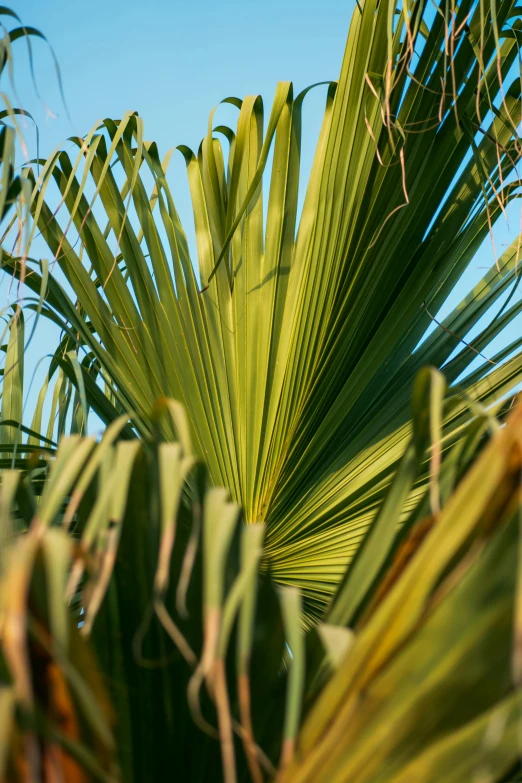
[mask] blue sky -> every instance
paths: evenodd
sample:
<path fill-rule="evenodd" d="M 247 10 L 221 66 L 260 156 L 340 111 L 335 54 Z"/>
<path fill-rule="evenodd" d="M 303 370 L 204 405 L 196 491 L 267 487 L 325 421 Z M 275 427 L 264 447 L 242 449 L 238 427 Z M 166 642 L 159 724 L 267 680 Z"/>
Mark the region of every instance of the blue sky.
<path fill-rule="evenodd" d="M 53 72 L 52 60 L 42 41 L 34 47 L 39 82 L 44 99 L 58 116 L 56 120 L 46 118 L 43 109 L 39 107 L 43 151 L 49 151 L 71 133 L 85 133 L 98 118 L 106 117 L 119 118 L 125 110 L 136 110 L 144 117 L 147 137 L 155 139 L 163 150 L 181 143 L 195 145 L 205 132 L 208 113 L 215 104 L 228 95 L 261 94 L 270 100 L 278 80 L 293 80 L 298 89 L 316 81 L 338 78 L 352 6 L 351 0 L 323 0 L 319 3 L 308 0 L 180 0 L 92 0 L 88 5 L 62 0 L 25 0 L 17 9 L 26 24 L 31 24 L 46 34 L 58 58 L 72 124 L 65 117 Z M 20 63 L 19 96 L 36 109 L 34 96 L 27 70 Z"/>
<path fill-rule="evenodd" d="M 126 110 L 137 110 L 144 119 L 146 138 L 155 140 L 162 152 L 181 143 L 196 148 L 205 132 L 209 112 L 223 97 L 261 93 L 268 109 L 278 80 L 292 80 L 298 90 L 314 82 L 338 78 L 350 18 L 354 2 L 350 0 L 225 0 L 104 0 L 91 0 L 88 5 L 67 0 L 25 0 L 13 6 L 25 24 L 38 28 L 47 36 L 58 61 L 70 120 L 62 103 L 51 52 L 43 41 L 33 41 L 33 54 L 40 101 L 36 95 L 22 41 L 15 43 L 21 54 L 16 59 L 16 84 L 18 101 L 34 114 L 40 133 L 40 154 L 46 157 L 70 135 L 83 135 L 102 117 L 120 118 Z M 303 163 L 305 172 L 310 163 L 323 107 L 324 95 L 318 90 L 310 95 L 304 117 Z M 443 316 L 493 262 L 492 245 L 488 239 L 442 312 Z M 182 156 L 171 165 L 171 180 L 181 218 L 190 234 L 191 217 Z M 43 323 L 29 353 L 35 359 L 54 345 L 50 328 Z M 506 242 L 519 230 L 519 220 L 513 209 L 510 231 L 503 224 L 497 228 L 497 249 L 500 255 Z M 35 153 L 33 127 L 26 128 L 31 154 Z M 520 328 L 520 321 L 510 326 L 510 341 Z M 37 392 L 41 381 L 36 378 L 30 398 Z M 34 252 L 46 254 L 45 248 L 35 247 Z M 507 340 L 503 336 L 494 347 Z"/>
<path fill-rule="evenodd" d="M 85 135 L 98 120 L 108 117 L 119 120 L 127 110 L 135 110 L 144 118 L 146 139 L 157 141 L 161 154 L 182 143 L 196 150 L 206 131 L 209 112 L 225 97 L 261 94 L 268 112 L 278 81 L 292 80 L 297 91 L 315 82 L 338 79 L 354 0 L 326 0 L 319 4 L 310 0 L 170 0 L 95 0 L 87 6 L 67 0 L 26 0 L 17 10 L 24 23 L 37 28 L 47 36 L 60 68 L 67 109 L 63 105 L 51 51 L 43 41 L 32 41 L 38 91 L 43 101 L 36 96 L 23 41 L 17 43 L 21 53 L 16 62 L 16 84 L 19 103 L 34 114 L 40 133 L 40 154 L 45 158 L 70 135 Z M 324 90 L 310 93 L 304 109 L 303 170 L 305 174 L 311 162 L 324 106 Z M 170 176 L 178 209 L 189 236 L 192 219 L 183 160 L 179 153 L 170 165 Z M 221 121 L 238 117 L 234 109 L 228 107 L 219 109 Z M 26 133 L 34 155 L 35 131 L 29 126 Z"/>

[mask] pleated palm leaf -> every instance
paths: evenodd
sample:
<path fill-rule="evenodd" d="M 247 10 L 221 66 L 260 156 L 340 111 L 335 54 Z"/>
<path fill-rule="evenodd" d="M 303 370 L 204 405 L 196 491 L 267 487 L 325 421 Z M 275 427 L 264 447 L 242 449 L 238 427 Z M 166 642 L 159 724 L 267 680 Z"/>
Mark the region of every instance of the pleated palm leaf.
<path fill-rule="evenodd" d="M 519 193 L 516 166 L 519 158 L 520 84 L 515 74 L 521 29 L 520 8 L 512 0 L 451 3 L 420 0 L 365 0 L 355 7 L 339 82 L 327 85 L 324 117 L 302 210 L 299 205 L 302 110 L 307 90 L 295 97 L 290 83 L 279 83 L 266 127 L 261 97 L 225 99 L 239 110 L 236 129 L 212 123 L 197 153 L 182 145 L 192 199 L 198 259 L 192 258 L 166 177 L 170 153 L 162 160 L 155 144 L 145 141 L 142 118 L 130 113 L 120 121 L 107 120 L 77 144 L 77 158 L 62 151 L 44 163 L 33 193 L 34 230 L 44 237 L 63 275 L 44 280 L 48 268 L 11 258 L 5 265 L 39 294 L 45 289 L 45 313 L 62 325 L 67 335 L 57 360 L 89 404 L 107 423 L 128 410 L 136 431 L 147 437 L 149 412 L 159 397 L 174 397 L 187 408 L 195 453 L 207 463 L 213 483 L 227 487 L 248 521 L 266 523 L 265 565 L 280 583 L 298 585 L 307 599 L 310 616 L 320 614 L 361 542 L 410 437 L 409 403 L 414 375 L 426 363 L 442 368 L 451 385 L 464 375 L 461 400 L 444 423 L 445 437 L 455 440 L 471 413 L 466 399 L 487 407 L 508 395 L 522 377 L 521 338 L 517 338 L 495 356 L 484 358 L 488 345 L 522 309 L 520 301 L 502 298 L 518 283 L 519 238 L 491 266 L 485 276 L 440 324 L 434 318 L 501 214 Z M 429 465 L 402 511 L 427 485 Z M 61 191 L 58 202 L 48 194 L 52 179 Z M 272 160 L 267 200 L 262 193 Z M 496 316 L 487 318 L 496 302 L 503 303 Z M 469 344 L 462 342 L 473 328 L 478 332 Z"/>

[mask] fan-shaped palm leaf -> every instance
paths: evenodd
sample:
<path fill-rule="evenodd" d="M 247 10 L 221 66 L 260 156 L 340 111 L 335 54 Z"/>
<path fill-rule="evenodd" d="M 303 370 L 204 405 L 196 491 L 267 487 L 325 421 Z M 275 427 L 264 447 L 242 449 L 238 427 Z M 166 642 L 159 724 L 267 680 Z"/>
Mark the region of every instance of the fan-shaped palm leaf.
<path fill-rule="evenodd" d="M 507 205 L 518 195 L 520 85 L 514 71 L 519 52 L 520 14 L 514 1 L 441 3 L 366 0 L 355 8 L 339 83 L 327 86 L 324 118 L 302 210 L 298 209 L 303 93 L 295 97 L 290 82 L 278 85 L 265 130 L 261 97 L 225 99 L 238 108 L 237 127 L 213 126 L 213 115 L 197 154 L 182 145 L 192 199 L 197 245 L 197 271 L 166 180 L 170 153 L 163 161 L 154 143 L 145 142 L 142 118 L 129 113 L 119 122 L 108 120 L 77 143 L 78 157 L 61 152 L 45 163 L 35 184 L 32 208 L 36 229 L 44 236 L 68 284 L 65 288 L 51 278 L 46 295 L 47 312 L 67 326 L 71 348 L 85 347 L 93 370 L 111 390 L 105 396 L 84 366 L 82 370 L 89 404 L 108 422 L 124 410 L 132 413 L 135 430 L 147 435 L 147 415 L 157 397 L 172 396 L 187 406 L 195 452 L 206 461 L 213 481 L 228 488 L 250 522 L 266 522 L 266 564 L 281 583 L 297 584 L 318 609 L 327 601 L 364 535 L 409 439 L 409 401 L 414 375 L 423 364 L 443 367 L 451 385 L 479 360 L 463 384 L 467 397 L 487 407 L 507 395 L 522 376 L 520 339 L 486 360 L 484 350 L 522 309 L 516 297 L 485 323 L 483 318 L 518 281 L 519 238 L 496 260 L 481 281 L 441 323 L 433 319 Z M 454 438 L 469 411 L 465 399 L 444 422 L 444 437 Z M 46 201 L 52 179 L 60 189 L 60 210 Z M 27 277 L 27 284 L 40 293 L 42 280 L 36 263 Z M 269 154 L 273 153 L 267 199 L 263 199 Z M 20 276 L 21 265 L 13 258 L 8 267 Z M 479 326 L 480 330 L 468 346 L 465 336 Z M 72 383 L 79 376 L 68 366 Z"/>

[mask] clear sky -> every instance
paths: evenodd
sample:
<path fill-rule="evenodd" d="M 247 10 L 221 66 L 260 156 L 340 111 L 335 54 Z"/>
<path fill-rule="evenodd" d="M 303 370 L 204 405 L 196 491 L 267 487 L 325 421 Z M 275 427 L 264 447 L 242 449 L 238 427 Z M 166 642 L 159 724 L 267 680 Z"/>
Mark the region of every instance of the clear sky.
<path fill-rule="evenodd" d="M 225 97 L 262 94 L 268 113 L 278 81 L 293 81 L 297 91 L 313 83 L 338 79 L 354 0 L 219 0 L 93 0 L 87 5 L 69 0 L 22 0 L 15 8 L 24 23 L 37 28 L 46 35 L 59 64 L 69 118 L 63 104 L 51 52 L 43 41 L 32 40 L 37 85 L 43 104 L 36 98 L 27 57 L 21 52 L 16 61 L 16 81 L 19 103 L 34 113 L 40 131 L 40 153 L 45 158 L 70 135 L 85 135 L 98 120 L 108 117 L 119 120 L 126 110 L 136 110 L 144 118 L 146 139 L 157 141 L 161 154 L 182 143 L 196 150 L 206 131 L 209 112 Z M 312 92 L 307 99 L 304 112 L 303 174 L 311 163 L 324 106 L 324 90 Z M 170 163 L 170 180 L 180 215 L 190 239 L 192 217 L 186 183 L 185 165 L 180 153 Z M 238 113 L 231 107 L 220 108 L 221 121 L 235 122 Z M 34 131 L 28 126 L 27 135 L 34 155 Z M 23 51 L 24 41 L 15 44 Z"/>
<path fill-rule="evenodd" d="M 98 118 L 119 118 L 127 109 L 137 110 L 145 120 L 146 136 L 157 141 L 162 150 L 181 143 L 196 145 L 204 134 L 209 111 L 225 96 L 260 93 L 270 102 L 278 80 L 293 80 L 298 89 L 318 81 L 338 78 L 353 2 L 349 0 L 140 0 L 92 0 L 87 4 L 65 0 L 23 0 L 14 7 L 25 23 L 37 27 L 48 37 L 59 62 L 72 125 L 66 119 L 54 77 L 52 61 L 43 42 L 34 45 L 38 84 L 45 101 L 58 116 L 57 120 L 46 119 L 43 110 L 39 110 L 43 151 L 47 152 L 73 132 L 85 134 Z M 20 64 L 20 97 L 34 107 L 35 101 L 27 69 Z"/>
<path fill-rule="evenodd" d="M 338 77 L 354 0 L 156 0 L 92 0 L 87 4 L 65 0 L 20 0 L 12 6 L 25 23 L 41 30 L 47 37 L 58 59 L 69 116 L 68 120 L 60 95 L 52 57 L 44 42 L 32 40 L 37 86 L 43 102 L 36 97 L 26 56 L 16 58 L 16 84 L 19 102 L 33 113 L 40 129 L 40 154 L 45 158 L 70 135 L 84 135 L 97 121 L 105 117 L 120 118 L 126 110 L 137 110 L 145 121 L 145 138 L 157 141 L 161 152 L 182 143 L 196 149 L 205 131 L 209 112 L 223 97 L 262 93 L 268 109 L 278 80 L 293 80 L 297 91 L 309 84 Z M 311 158 L 325 97 L 318 92 L 311 95 L 304 117 L 304 169 Z M 493 261 L 492 245 L 488 239 L 442 314 L 457 301 Z M 190 233 L 190 207 L 184 182 L 176 202 L 183 222 Z M 520 227 L 515 212 L 510 232 L 503 226 L 497 232 L 498 252 Z M 171 165 L 171 178 L 185 180 L 182 156 Z M 44 353 L 46 328 L 32 348 L 31 355 Z M 34 131 L 29 125 L 25 131 L 34 155 Z M 509 339 L 513 339 L 521 321 L 511 326 Z M 22 50 L 24 41 L 14 44 Z"/>

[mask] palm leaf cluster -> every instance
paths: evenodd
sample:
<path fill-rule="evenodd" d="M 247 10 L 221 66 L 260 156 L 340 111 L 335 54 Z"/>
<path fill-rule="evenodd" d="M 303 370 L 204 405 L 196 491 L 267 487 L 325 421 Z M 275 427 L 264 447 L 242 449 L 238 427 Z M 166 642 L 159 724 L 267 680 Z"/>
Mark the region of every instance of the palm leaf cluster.
<path fill-rule="evenodd" d="M 408 448 L 377 518 L 381 559 L 374 554 L 362 573 L 353 566 L 325 621 L 305 634 L 300 594 L 292 587 L 278 588 L 261 572 L 265 526 L 240 524 L 240 508 L 228 500 L 226 490 L 210 486 L 204 468 L 192 454 L 184 410 L 176 402 L 162 401 L 149 423 L 156 435 L 153 440 L 120 439 L 127 416 L 114 420 L 101 440 L 73 435 L 62 439 L 55 456 L 33 454 L 30 467 L 3 471 L 1 491 L 0 660 L 0 780 L 156 780 L 170 768 L 185 780 L 332 780 L 347 781 L 466 780 L 483 773 L 493 782 L 515 767 L 519 753 L 520 679 L 518 526 L 521 422 L 519 407 L 501 428 L 490 414 L 467 424 L 464 438 L 446 451 L 433 482 L 445 506 L 440 515 L 427 514 L 424 499 L 414 507 L 399 535 L 395 535 L 404 491 L 415 474 Z M 425 369 L 415 382 L 412 449 L 419 459 L 445 404 L 440 374 Z M 179 441 L 164 442 L 159 425 L 164 417 L 173 422 Z"/>
<path fill-rule="evenodd" d="M 514 3 L 365 0 L 355 10 L 339 82 L 316 86 L 327 93 L 322 127 L 302 207 L 301 146 L 303 93 L 294 96 L 291 83 L 279 84 L 265 129 L 262 98 L 226 99 L 239 112 L 235 129 L 211 120 L 197 153 L 182 145 L 192 200 L 197 258 L 192 258 L 168 181 L 168 161 L 144 135 L 142 119 L 131 113 L 72 140 L 79 154 L 61 151 L 14 177 L 14 130 L 2 129 L 3 268 L 20 281 L 20 298 L 6 319 L 0 435 L 0 780 L 162 780 L 167 769 L 187 781 L 337 781 L 391 783 L 518 779 L 521 674 L 519 524 L 522 419 L 514 392 L 522 377 L 521 339 L 505 336 L 519 314 L 519 236 L 491 265 L 484 277 L 441 322 L 436 315 L 501 216 L 518 196 L 521 8 Z M 30 420 L 24 414 L 24 357 L 29 312 L 48 317 L 63 332 Z M 37 235 L 48 243 L 53 263 L 27 255 Z M 100 441 L 87 434 L 90 410 L 108 425 Z M 38 32 L 20 27 L 3 40 L 4 65 L 10 61 L 10 41 Z M 501 334 L 504 347 L 491 357 L 489 348 Z"/>
<path fill-rule="evenodd" d="M 95 128 L 85 139 L 74 139 L 79 155 L 60 152 L 44 163 L 33 187 L 33 230 L 44 237 L 62 274 L 47 279 L 47 265 L 10 259 L 5 266 L 46 300 L 44 312 L 63 326 L 65 336 L 52 369 L 65 362 L 58 398 L 65 406 L 81 375 L 88 404 L 108 423 L 124 411 L 131 413 L 135 430 L 145 437 L 149 412 L 158 396 L 174 397 L 187 408 L 196 455 L 205 459 L 213 482 L 227 487 L 249 521 L 267 524 L 265 565 L 280 583 L 300 586 L 312 618 L 320 614 L 363 537 L 409 437 L 409 400 L 414 376 L 425 363 L 443 368 L 451 385 L 466 374 L 462 389 L 475 401 L 487 407 L 505 396 L 520 379 L 519 338 L 491 357 L 486 347 L 520 313 L 520 301 L 504 298 L 518 283 L 519 238 L 495 260 L 481 281 L 440 324 L 434 318 L 502 212 L 518 194 L 520 81 L 516 74 L 521 17 L 515 2 L 401 3 L 372 1 L 355 8 L 339 82 L 320 88 L 327 92 L 323 123 L 302 209 L 299 204 L 302 109 L 306 91 L 294 97 L 291 83 L 279 84 L 265 129 L 262 98 L 225 99 L 239 110 L 236 129 L 209 121 L 208 132 L 196 153 L 181 145 L 192 197 L 198 260 L 192 258 L 168 182 L 169 154 L 162 160 L 155 144 L 145 141 L 142 119 L 132 114 Z M 86 414 L 77 395 L 73 427 L 80 432 Z M 475 327 L 474 340 L 462 342 Z"/>

